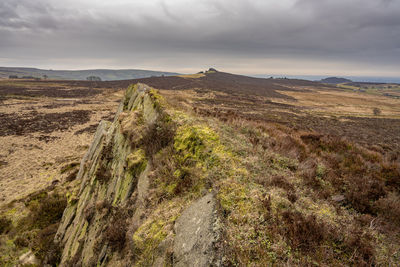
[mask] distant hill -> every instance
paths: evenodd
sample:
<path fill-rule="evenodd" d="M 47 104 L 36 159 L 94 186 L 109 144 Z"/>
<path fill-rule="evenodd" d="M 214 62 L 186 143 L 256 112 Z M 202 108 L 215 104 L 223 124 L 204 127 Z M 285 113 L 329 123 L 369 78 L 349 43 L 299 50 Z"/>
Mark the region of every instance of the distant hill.
<path fill-rule="evenodd" d="M 353 81 L 345 78 L 331 77 L 327 77 L 329 78 L 322 79 L 321 82 L 324 83 L 333 84 L 337 84 L 351 82 Z"/>
<path fill-rule="evenodd" d="M 134 79 L 145 78 L 155 76 L 169 76 L 178 75 L 178 73 L 155 71 L 135 69 L 121 69 L 117 70 L 107 69 L 79 70 L 48 70 L 33 68 L 5 67 L 0 67 L 0 78 L 7 78 L 11 76 L 18 76 L 19 78 L 26 77 L 42 78 L 46 75 L 48 79 L 76 80 L 86 80 L 87 77 L 91 76 L 95 76 L 99 77 L 103 80 L 121 80 Z"/>
<path fill-rule="evenodd" d="M 252 95 L 257 95 L 267 97 L 291 99 L 293 98 L 279 92 L 293 90 L 293 87 L 304 87 L 302 86 L 321 88 L 321 83 L 311 81 L 296 79 L 288 79 L 282 78 L 272 79 L 258 78 L 222 72 L 211 69 L 203 73 L 200 73 L 196 75 L 183 75 L 163 78 L 159 77 L 147 78 L 132 80 L 113 82 L 106 82 L 106 84 L 119 84 L 120 89 L 134 83 L 140 82 L 159 89 L 174 90 L 208 90 L 211 88 L 215 91 L 223 92 L 229 95 L 245 94 Z M 324 87 L 330 87 L 332 86 L 326 85 Z"/>

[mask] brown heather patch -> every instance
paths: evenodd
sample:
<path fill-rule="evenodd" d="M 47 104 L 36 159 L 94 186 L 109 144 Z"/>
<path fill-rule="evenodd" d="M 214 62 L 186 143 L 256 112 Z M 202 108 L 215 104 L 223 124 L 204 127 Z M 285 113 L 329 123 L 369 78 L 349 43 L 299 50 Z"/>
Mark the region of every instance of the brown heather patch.
<path fill-rule="evenodd" d="M 212 188 L 217 192 L 221 206 L 227 266 L 295 265 L 300 266 L 363 266 L 392 265 L 398 262 L 399 236 L 398 216 L 399 168 L 399 121 L 395 115 L 398 106 L 392 104 L 390 117 L 384 117 L 388 110 L 382 109 L 382 116 L 360 117 L 354 113 L 348 113 L 353 107 L 344 109 L 338 108 L 335 113 L 326 113 L 335 106 L 319 103 L 319 110 L 312 103 L 308 108 L 303 100 L 284 96 L 290 89 L 295 97 L 301 93 L 309 93 L 318 86 L 314 83 L 297 83 L 293 81 L 263 81 L 242 79 L 240 83 L 232 85 L 239 77 L 213 74 L 194 79 L 177 77 L 147 79 L 155 88 L 174 89 L 186 89 L 185 93 L 178 91 L 169 94 L 167 100 L 173 99 L 173 106 L 202 117 L 201 120 L 213 125 L 221 137 L 221 141 L 232 154 L 234 164 L 221 165 L 219 174 L 213 169 L 205 179 L 205 189 Z M 148 149 L 145 153 L 153 155 L 155 170 L 151 178 L 151 205 L 165 204 L 183 195 L 197 183 L 194 161 L 180 162 L 170 156 L 174 154 L 173 148 L 169 141 L 164 144 L 152 144 L 147 139 Z M 113 220 L 116 227 L 108 230 L 109 242 L 113 243 L 112 236 L 119 236 L 126 231 L 123 220 Z M 96 212 L 108 209 L 109 216 L 115 216 L 109 204 L 96 203 Z M 318 91 L 318 98 L 325 94 L 339 98 L 345 96 L 331 88 L 335 92 Z M 138 235 L 140 241 L 153 241 L 144 229 L 143 235 Z M 346 105 L 353 106 L 363 99 L 347 98 Z M 175 183 L 173 187 L 159 187 L 159 176 L 165 184 Z M 170 207 L 176 208 L 180 202 L 176 200 Z M 171 227 L 173 219 L 166 224 Z M 89 209 L 87 218 L 92 217 Z M 370 106 L 367 111 L 372 115 Z M 169 212 L 168 208 L 160 212 Z M 160 218 L 157 213 L 154 218 Z"/>
<path fill-rule="evenodd" d="M 295 249 L 299 249 L 306 252 L 314 252 L 320 245 L 320 244 L 326 240 L 329 234 L 329 230 L 326 225 L 317 221 L 316 217 L 312 215 L 305 216 L 299 212 L 286 211 L 281 214 L 282 221 L 286 226 L 282 229 L 283 233 L 282 234 L 288 238 L 290 242 L 291 247 Z"/>
<path fill-rule="evenodd" d="M 249 173 L 243 180 L 233 181 L 229 188 L 241 197 L 241 192 L 246 192 L 247 199 L 232 200 L 242 209 L 223 210 L 227 230 L 225 238 L 228 244 L 229 265 L 245 265 L 262 266 L 261 261 L 274 264 L 311 265 L 316 264 L 333 266 L 342 265 L 368 266 L 396 262 L 396 245 L 398 241 L 397 210 L 395 206 L 398 201 L 393 192 L 399 192 L 399 155 L 398 120 L 393 118 L 371 118 L 322 116 L 312 111 L 300 115 L 298 102 L 290 102 L 294 106 L 277 105 L 271 101 L 261 101 L 262 97 L 242 94 L 225 94 L 213 91 L 199 90 L 190 94 L 182 93 L 181 106 L 187 112 L 193 112 L 220 126 L 226 138 L 225 144 L 235 151 Z M 175 91 L 166 98 L 178 101 L 179 91 Z M 313 228 L 317 229 L 309 235 L 302 235 Z M 253 189 L 252 182 L 261 186 Z M 369 115 L 373 116 L 369 107 Z M 244 209 L 248 205 L 252 209 Z M 179 103 L 173 105 L 179 108 Z"/>
<path fill-rule="evenodd" d="M 266 189 L 253 189 L 260 191 L 247 192 L 253 211 L 241 210 L 241 220 L 230 212 L 226 212 L 229 228 L 239 227 L 237 231 L 229 230 L 226 237 L 228 243 L 232 244 L 228 250 L 233 260 L 226 264 L 240 265 L 252 262 L 254 266 L 260 266 L 260 262 L 282 263 L 289 262 L 293 264 L 308 265 L 314 262 L 331 265 L 344 264 L 364 266 L 374 265 L 377 261 L 376 247 L 384 242 L 376 239 L 377 230 L 381 235 L 392 235 L 393 228 L 371 228 L 372 221 L 376 223 L 377 213 L 384 218 L 392 225 L 396 225 L 395 218 L 397 214 L 394 207 L 399 200 L 391 194 L 390 200 L 384 197 L 394 188 L 391 183 L 396 175 L 395 168 L 384 164 L 386 155 L 367 149 L 343 139 L 319 134 L 293 130 L 285 127 L 244 121 L 240 119 L 228 121 L 232 127 L 242 129 L 241 133 L 247 137 L 247 144 L 231 140 L 227 142 L 235 145 L 235 151 L 251 158 L 248 167 L 250 177 L 254 176 L 254 181 Z M 266 195 L 260 201 L 260 205 L 254 205 L 254 196 L 261 195 L 263 190 L 274 190 L 278 188 L 279 195 Z M 313 199 L 313 207 L 302 205 L 304 197 Z M 336 203 L 331 196 L 344 194 L 344 201 Z M 379 254 L 380 261 L 392 262 L 391 256 Z M 353 215 L 354 209 L 363 218 L 364 223 L 358 224 L 358 215 Z M 298 166 L 290 164 L 290 159 L 300 161 Z M 254 234 L 243 236 L 242 231 L 254 231 Z M 281 160 L 282 155 L 287 156 L 288 160 Z M 384 173 L 389 170 L 393 177 Z M 272 150 L 277 154 L 265 153 Z M 325 205 L 332 207 L 326 211 Z M 339 214 L 330 214 L 336 210 Z M 252 224 L 254 229 L 247 229 Z M 230 138 L 240 138 L 236 135 Z M 393 214 L 388 210 L 394 209 Z"/>
<path fill-rule="evenodd" d="M 8 94 L 0 89 L 0 94 L 5 98 L 0 108 L 0 121 L 2 121 L 0 128 L 0 142 L 2 146 L 0 153 L 0 162 L 7 162 L 7 164 L 0 164 L 0 206 L 29 194 L 47 187 L 55 180 L 62 182 L 66 180 L 72 180 L 76 177 L 70 171 L 60 174 L 61 168 L 71 162 L 80 161 L 92 139 L 91 135 L 96 128 L 100 120 L 114 113 L 120 101 L 120 94 L 117 90 L 103 89 L 93 89 L 94 95 L 87 96 L 86 92 L 91 90 L 89 85 L 85 86 L 79 83 L 48 81 L 37 82 L 33 81 L 23 82 L 25 89 L 21 89 L 20 81 L 7 81 Z M 30 87 L 35 92 L 34 96 L 28 98 L 24 95 Z M 83 93 L 68 90 L 74 88 Z M 58 90 L 54 87 L 63 87 Z"/>

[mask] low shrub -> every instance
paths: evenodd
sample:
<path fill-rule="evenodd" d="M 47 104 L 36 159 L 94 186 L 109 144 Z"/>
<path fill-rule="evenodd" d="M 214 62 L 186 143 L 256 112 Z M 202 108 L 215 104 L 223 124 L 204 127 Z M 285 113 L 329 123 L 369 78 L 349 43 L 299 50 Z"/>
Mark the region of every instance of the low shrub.
<path fill-rule="evenodd" d="M 128 216 L 127 212 L 122 209 L 118 209 L 112 214 L 107 227 L 104 234 L 104 241 L 111 247 L 113 251 L 118 251 L 122 250 L 126 242 L 127 224 L 126 219 L 127 221 Z"/>
<path fill-rule="evenodd" d="M 76 169 L 72 171 L 65 179 L 66 182 L 71 182 L 75 180 L 79 171 L 79 169 Z"/>
<path fill-rule="evenodd" d="M 380 174 L 382 179 L 384 180 L 386 184 L 399 192 L 400 192 L 400 164 L 393 162 L 383 162 L 381 165 Z"/>
<path fill-rule="evenodd" d="M 274 186 L 279 187 L 287 191 L 288 192 L 294 192 L 295 190 L 293 184 L 289 183 L 287 179 L 287 178 L 283 177 L 285 176 L 279 175 L 275 175 L 274 177 L 273 175 L 269 182 L 269 186 L 270 185 Z"/>
<path fill-rule="evenodd" d="M 162 113 L 155 122 L 147 126 L 146 125 L 145 133 L 141 139 L 141 143 L 145 149 L 146 155 L 150 158 L 163 148 L 173 142 L 176 127 L 174 123 L 172 122 L 167 114 Z"/>
<path fill-rule="evenodd" d="M 392 192 L 385 197 L 381 198 L 377 201 L 375 203 L 375 208 L 378 214 L 384 218 L 392 222 L 398 226 L 400 226 L 400 196 L 398 193 Z"/>
<path fill-rule="evenodd" d="M 61 194 L 55 194 L 48 195 L 45 198 L 41 199 L 38 205 L 33 205 L 29 207 L 30 211 L 30 215 L 27 216 L 31 218 L 32 225 L 36 228 L 42 229 L 48 226 L 59 222 L 67 205 L 67 201 L 65 196 Z"/>
<path fill-rule="evenodd" d="M 29 214 L 18 222 L 17 229 L 21 232 L 34 229 L 43 229 L 50 225 L 54 224 L 59 222 L 67 205 L 67 201 L 66 197 L 62 194 L 55 193 L 49 194 L 45 192 L 41 192 L 40 197 L 36 196 L 29 199 L 25 203 L 29 210 Z"/>
<path fill-rule="evenodd" d="M 386 193 L 383 182 L 379 180 L 369 176 L 366 173 L 365 176 L 353 176 L 351 180 L 349 178 L 347 191 L 345 193 L 346 198 L 351 204 L 353 208 L 362 213 L 375 214 L 373 206 L 375 201 L 386 195 Z"/>
<path fill-rule="evenodd" d="M 288 211 L 290 210 L 282 212 L 282 221 L 286 224 L 282 228 L 283 233 L 289 240 L 292 248 L 300 250 L 306 252 L 310 252 L 314 251 L 317 247 L 327 239 L 329 234 L 330 230 L 324 223 L 318 221 L 314 215 L 310 215 L 306 216 L 301 213 L 297 211 Z"/>
<path fill-rule="evenodd" d="M 373 107 L 373 114 L 376 116 L 381 115 L 382 112 L 381 109 L 375 107 L 374 109 Z"/>
<path fill-rule="evenodd" d="M 299 173 L 306 185 L 311 186 L 315 188 L 320 186 L 320 182 L 317 178 L 317 172 L 318 164 L 316 160 L 312 158 L 310 158 L 305 161 L 299 164 Z"/>
<path fill-rule="evenodd" d="M 2 216 L 1 218 L 0 216 L 0 234 L 7 233 L 10 229 L 11 231 L 12 226 L 12 222 L 11 220 L 7 218 Z"/>
<path fill-rule="evenodd" d="M 37 258 L 41 260 L 42 264 L 47 265 L 53 266 L 57 266 L 60 261 L 61 257 L 61 249 L 58 244 L 54 243 L 54 238 L 58 228 L 58 223 L 50 225 L 43 229 L 39 231 L 36 239 L 35 239 L 31 248 Z"/>
<path fill-rule="evenodd" d="M 14 240 L 14 242 L 15 246 L 20 248 L 25 247 L 30 247 L 32 244 L 35 239 L 36 241 L 37 235 L 38 230 L 32 230 L 30 231 L 26 231 L 21 234 L 18 235 Z"/>
<path fill-rule="evenodd" d="M 347 234 L 344 240 L 344 246 L 343 250 L 349 255 L 351 255 L 350 262 L 358 266 L 375 266 L 375 250 L 373 242 L 373 238 L 370 234 L 366 233 L 356 225 L 353 225 Z"/>
<path fill-rule="evenodd" d="M 105 184 L 106 183 L 111 179 L 111 175 L 112 175 L 110 171 L 107 167 L 104 162 L 101 162 L 99 167 L 96 172 L 96 178 L 101 184 Z"/>

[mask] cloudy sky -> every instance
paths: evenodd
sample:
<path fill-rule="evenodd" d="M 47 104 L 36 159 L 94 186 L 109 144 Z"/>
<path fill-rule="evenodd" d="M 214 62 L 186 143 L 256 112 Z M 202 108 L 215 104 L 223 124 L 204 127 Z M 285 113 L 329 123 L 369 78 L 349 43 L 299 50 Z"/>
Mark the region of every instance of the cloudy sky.
<path fill-rule="evenodd" d="M 400 0 L 193 0 L 4 0 L 0 0 L 0 66 L 27 66 L 58 69 L 111 68 L 135 68 L 174 71 L 190 73 L 212 66 L 225 71 L 248 74 L 333 75 L 400 76 Z"/>

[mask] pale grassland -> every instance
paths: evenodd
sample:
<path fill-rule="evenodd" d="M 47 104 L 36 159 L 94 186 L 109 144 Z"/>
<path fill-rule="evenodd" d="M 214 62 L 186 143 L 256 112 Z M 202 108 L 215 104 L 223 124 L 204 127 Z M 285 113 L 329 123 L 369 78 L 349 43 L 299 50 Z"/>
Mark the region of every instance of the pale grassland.
<path fill-rule="evenodd" d="M 280 91 L 280 93 L 290 96 L 296 99 L 298 101 L 288 101 L 281 99 L 275 99 L 276 102 L 285 103 L 301 107 L 307 107 L 309 112 L 315 112 L 322 115 L 335 115 L 344 116 L 349 115 L 353 116 L 368 117 L 373 116 L 372 109 L 376 107 L 382 110 L 381 117 L 392 118 L 400 118 L 400 99 L 397 99 L 383 96 L 336 90 L 324 90 L 312 89 L 310 88 L 308 92 L 296 91 Z"/>
<path fill-rule="evenodd" d="M 92 133 L 73 134 L 76 132 L 89 126 L 98 124 L 102 117 L 107 116 L 111 113 L 115 112 L 118 104 L 117 100 L 121 99 L 122 93 L 115 93 L 104 95 L 101 94 L 91 99 L 95 101 L 88 104 L 74 104 L 74 102 L 61 102 L 51 98 L 47 98 L 35 97 L 35 101 L 30 100 L 12 99 L 4 100 L 0 108 L 0 113 L 7 114 L 29 114 L 32 109 L 40 113 L 69 112 L 75 110 L 89 110 L 93 112 L 90 117 L 90 121 L 82 125 L 76 125 L 65 131 L 56 131 L 45 135 L 55 139 L 48 142 L 38 140 L 44 133 L 32 133 L 28 135 L 20 136 L 12 135 L 4 136 L 0 136 L 0 142 L 2 147 L 0 151 L 0 159 L 7 163 L 0 166 L 0 206 L 13 200 L 21 198 L 28 194 L 44 188 L 49 185 L 55 180 L 60 180 L 60 169 L 69 162 L 74 161 L 80 162 L 80 161 L 92 139 Z M 68 104 L 55 108 L 45 108 L 42 106 L 57 104 Z"/>
<path fill-rule="evenodd" d="M 193 79 L 204 77 L 206 75 L 203 73 L 198 73 L 196 74 L 192 74 L 182 75 L 178 75 L 178 77 Z"/>

